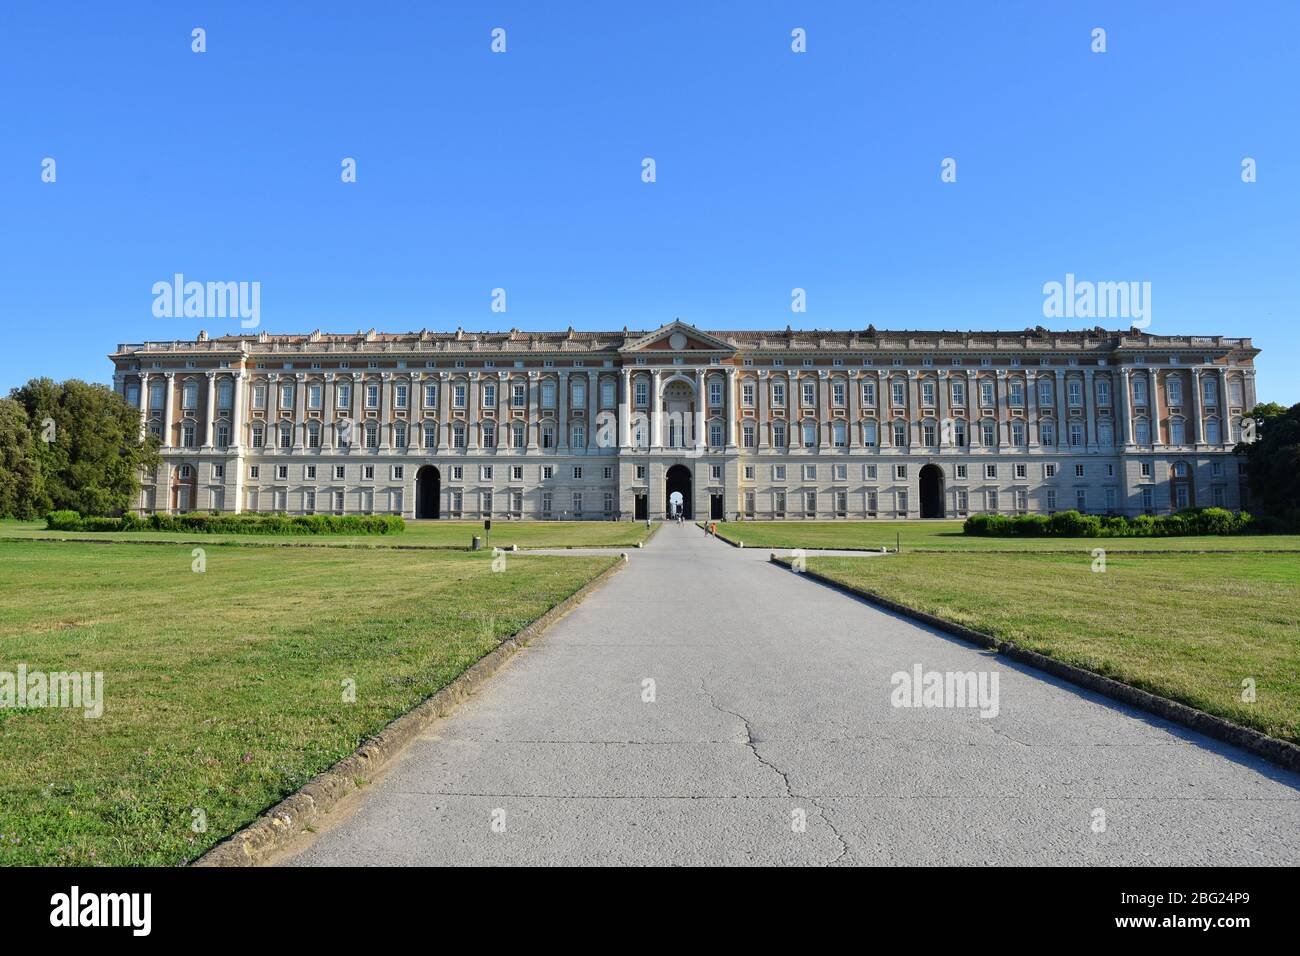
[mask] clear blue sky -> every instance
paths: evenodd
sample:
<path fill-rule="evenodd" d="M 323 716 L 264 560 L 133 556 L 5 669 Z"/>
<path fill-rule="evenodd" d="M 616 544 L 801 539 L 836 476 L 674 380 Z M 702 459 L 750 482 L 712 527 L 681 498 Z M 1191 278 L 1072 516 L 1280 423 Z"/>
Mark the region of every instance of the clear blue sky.
<path fill-rule="evenodd" d="M 1072 274 L 1095 281 L 1150 281 L 1154 333 L 1251 335 L 1260 348 L 1260 399 L 1300 402 L 1300 62 L 1298 2 L 768 3 L 764 2 L 548 3 L 39 3 L 9 0 L 0 8 L 0 286 L 3 290 L 0 390 L 40 374 L 107 381 L 115 343 L 238 331 L 238 321 L 154 318 L 152 285 L 180 271 L 193 280 L 260 281 L 262 328 L 274 332 L 438 329 L 649 328 L 678 317 L 708 328 L 1022 328 L 1044 323 L 1042 284 Z M 206 28 L 208 53 L 191 53 L 190 30 Z M 807 314 L 790 313 L 793 287 L 807 289 Z M 790 52 L 792 28 L 807 29 L 808 53 Z M 1091 28 L 1107 29 L 1107 53 L 1090 52 Z M 357 159 L 358 183 L 340 182 L 342 158 Z M 1257 159 L 1258 183 L 1241 183 L 1241 159 Z M 944 157 L 957 159 L 958 182 L 939 182 Z M 492 28 L 507 30 L 507 53 L 490 53 Z M 489 311 L 494 287 L 506 289 L 508 313 Z M 42 158 L 57 160 L 57 183 L 41 183 Z M 658 182 L 641 182 L 641 159 L 656 159 Z"/>

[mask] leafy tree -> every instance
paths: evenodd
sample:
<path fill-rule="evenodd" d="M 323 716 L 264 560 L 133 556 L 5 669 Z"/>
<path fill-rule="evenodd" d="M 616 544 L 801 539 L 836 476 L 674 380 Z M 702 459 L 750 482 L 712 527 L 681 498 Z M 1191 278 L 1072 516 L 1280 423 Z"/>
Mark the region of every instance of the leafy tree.
<path fill-rule="evenodd" d="M 41 477 L 41 490 L 35 499 L 37 511 L 43 513 L 52 509 L 74 510 L 88 516 L 119 513 L 133 507 L 138 499 L 141 470 L 156 466 L 158 460 L 155 440 L 140 438 L 140 412 L 108 387 L 72 379 L 61 384 L 41 377 L 12 392 L 11 398 L 25 409 Z"/>
<path fill-rule="evenodd" d="M 26 410 L 22 404 L 10 398 L 0 398 L 0 517 L 8 516 L 29 519 L 36 517 L 43 512 L 43 485 L 35 438 L 32 432 Z"/>
<path fill-rule="evenodd" d="M 1246 457 L 1249 486 L 1252 494 L 1262 503 L 1264 512 L 1276 516 L 1285 516 L 1300 511 L 1300 403 L 1286 409 L 1275 402 L 1257 405 L 1248 415 L 1256 421 L 1256 441 L 1238 444 L 1236 451 Z"/>

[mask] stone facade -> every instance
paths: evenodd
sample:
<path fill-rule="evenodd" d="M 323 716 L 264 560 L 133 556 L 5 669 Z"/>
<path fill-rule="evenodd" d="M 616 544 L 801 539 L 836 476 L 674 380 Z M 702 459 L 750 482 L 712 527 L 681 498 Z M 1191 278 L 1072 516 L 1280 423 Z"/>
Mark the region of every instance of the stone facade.
<path fill-rule="evenodd" d="M 844 518 L 960 517 L 974 512 L 1043 513 L 1072 508 L 1095 513 L 1160 513 L 1195 504 L 1242 508 L 1245 493 L 1234 449 L 1242 415 L 1256 403 L 1252 343 L 1246 338 L 1166 336 L 1114 331 L 934 332 L 704 331 L 676 321 L 651 332 L 465 333 L 258 335 L 121 345 L 113 354 L 115 388 L 143 410 L 143 426 L 163 442 L 162 465 L 147 477 L 139 509 L 402 514 L 407 517 L 632 519 L 663 516 L 678 493 L 689 517 Z"/>

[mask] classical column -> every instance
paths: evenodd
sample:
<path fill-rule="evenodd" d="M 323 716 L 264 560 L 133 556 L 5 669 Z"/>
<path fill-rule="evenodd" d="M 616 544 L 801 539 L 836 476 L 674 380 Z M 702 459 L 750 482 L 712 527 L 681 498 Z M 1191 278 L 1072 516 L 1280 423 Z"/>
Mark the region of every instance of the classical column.
<path fill-rule="evenodd" d="M 1255 381 L 1256 370 L 1252 367 L 1243 370 L 1243 395 L 1244 411 L 1250 411 L 1254 409 L 1257 403 L 1257 397 Z"/>
<path fill-rule="evenodd" d="M 723 406 L 727 416 L 727 451 L 736 451 L 736 418 L 739 404 L 736 400 L 736 365 L 727 365 L 727 394 L 723 400 Z"/>
<path fill-rule="evenodd" d="M 892 441 L 893 437 L 892 424 L 893 420 L 892 407 L 892 383 L 888 373 L 882 373 L 877 371 L 877 415 L 879 443 L 881 448 L 893 447 Z"/>
<path fill-rule="evenodd" d="M 1132 434 L 1131 415 L 1129 410 L 1130 392 L 1130 369 L 1126 366 L 1119 369 L 1118 381 L 1113 384 L 1116 392 L 1114 403 L 1121 430 L 1120 436 L 1123 447 L 1127 449 L 1132 447 Z"/>
<path fill-rule="evenodd" d="M 920 448 L 923 439 L 920 409 L 920 391 L 919 372 L 915 369 L 906 369 L 907 383 L 907 407 L 905 413 L 910 448 Z"/>
<path fill-rule="evenodd" d="M 569 444 L 568 439 L 569 424 L 567 415 L 569 383 L 569 371 L 562 370 L 558 372 L 557 417 L 557 446 L 560 451 L 567 450 Z"/>
<path fill-rule="evenodd" d="M 590 450 L 596 447 L 596 431 L 598 426 L 599 414 L 601 408 L 599 390 L 600 385 L 597 373 L 593 370 L 587 370 L 586 375 L 586 406 L 584 411 L 585 429 L 585 441 L 584 450 Z"/>
<path fill-rule="evenodd" d="M 619 398 L 618 413 L 619 446 L 621 450 L 628 450 L 631 445 L 631 430 L 630 423 L 632 405 L 631 384 L 631 369 L 625 366 L 621 371 L 621 390 Z"/>
<path fill-rule="evenodd" d="M 231 377 L 232 391 L 231 422 L 231 445 L 229 451 L 239 453 L 244 445 L 243 437 L 243 411 L 246 398 L 246 390 L 244 386 L 245 375 L 242 369 L 233 373 Z"/>
<path fill-rule="evenodd" d="M 1057 428 L 1056 440 L 1058 449 L 1071 447 L 1069 443 L 1068 424 L 1068 387 L 1067 383 L 1068 373 L 1068 367 L 1057 370 L 1057 406 L 1056 410 Z"/>
<path fill-rule="evenodd" d="M 294 435 L 293 452 L 302 452 L 305 445 L 304 435 L 306 426 L 305 398 L 306 386 L 305 382 L 306 376 L 302 373 L 297 373 L 292 376 L 295 390 L 293 429 Z"/>
<path fill-rule="evenodd" d="M 205 371 L 207 382 L 205 406 L 204 437 L 201 450 L 209 451 L 213 448 L 215 421 L 215 371 Z"/>
<path fill-rule="evenodd" d="M 173 372 L 168 371 L 163 373 L 165 385 L 164 419 L 163 426 L 163 447 L 169 448 L 174 447 L 172 431 L 174 403 Z"/>
<path fill-rule="evenodd" d="M 663 446 L 660 432 L 661 426 L 660 393 L 661 371 L 656 368 L 652 373 L 650 403 L 649 407 L 650 413 L 650 444 L 653 449 L 658 450 Z"/>
<path fill-rule="evenodd" d="M 321 446 L 323 450 L 332 450 L 334 446 L 334 428 L 336 399 L 335 372 L 326 372 L 323 377 L 322 394 L 322 409 Z"/>
<path fill-rule="evenodd" d="M 1227 447 L 1232 445 L 1232 434 L 1227 372 L 1227 366 L 1219 366 L 1218 371 L 1219 379 L 1218 388 L 1219 386 L 1218 404 L 1220 423 L 1220 438 L 1223 445 Z"/>
<path fill-rule="evenodd" d="M 706 401 L 705 388 L 705 369 L 702 365 L 696 369 L 696 386 L 694 424 L 694 447 L 702 453 L 706 447 L 705 422 L 705 405 Z"/>
<path fill-rule="evenodd" d="M 140 393 L 139 397 L 140 417 L 140 440 L 144 440 L 148 433 L 148 422 L 151 410 L 149 399 L 149 383 L 150 375 L 146 373 L 140 373 L 139 382 Z"/>
<path fill-rule="evenodd" d="M 392 373 L 385 372 L 381 374 L 379 422 L 379 450 L 383 452 L 388 451 L 390 447 L 392 404 L 393 378 Z"/>
<path fill-rule="evenodd" d="M 1085 447 L 1090 452 L 1095 452 L 1097 448 L 1095 414 L 1096 410 L 1094 368 L 1088 367 L 1084 372 L 1083 407 L 1085 434 Z"/>
<path fill-rule="evenodd" d="M 437 416 L 437 449 L 441 454 L 451 447 L 451 435 L 450 394 L 451 388 L 450 373 L 443 371 L 438 373 Z"/>
<path fill-rule="evenodd" d="M 951 444 L 951 425 L 946 419 L 948 383 L 948 372 L 940 369 L 936 374 L 935 391 L 935 413 L 939 432 L 940 448 L 948 448 Z"/>
<path fill-rule="evenodd" d="M 1202 437 L 1203 433 L 1202 427 L 1201 390 L 1200 367 L 1192 367 L 1190 381 L 1191 391 L 1189 404 L 1191 415 L 1191 444 L 1198 447 L 1203 445 Z"/>
<path fill-rule="evenodd" d="M 503 371 L 498 373 L 498 398 L 497 411 L 498 429 L 497 444 L 498 450 L 505 448 L 513 453 L 513 425 L 511 413 L 511 378 L 509 372 Z"/>
<path fill-rule="evenodd" d="M 1025 377 L 1026 399 L 1026 407 L 1027 411 L 1026 420 L 1027 439 L 1028 447 L 1032 449 L 1039 447 L 1039 440 L 1038 421 L 1039 413 L 1037 401 L 1037 382 L 1036 373 L 1028 370 Z"/>
<path fill-rule="evenodd" d="M 527 446 L 527 451 L 536 451 L 540 444 L 540 425 L 539 405 L 540 377 L 536 371 L 530 371 L 528 375 L 527 388 L 527 410 L 528 414 L 526 428 L 528 437 Z"/>
<path fill-rule="evenodd" d="M 1149 385 L 1151 442 L 1153 449 L 1164 445 L 1160 427 L 1161 423 L 1161 400 L 1159 375 L 1153 370 L 1148 373 Z"/>
<path fill-rule="evenodd" d="M 353 372 L 351 376 L 351 390 L 352 406 L 351 410 L 349 452 L 357 448 L 363 443 L 363 408 L 365 385 L 365 380 L 361 373 Z"/>
<path fill-rule="evenodd" d="M 756 449 L 764 449 L 770 447 L 770 419 L 768 389 L 769 385 L 766 370 L 759 369 L 756 373 L 756 426 L 757 432 Z"/>

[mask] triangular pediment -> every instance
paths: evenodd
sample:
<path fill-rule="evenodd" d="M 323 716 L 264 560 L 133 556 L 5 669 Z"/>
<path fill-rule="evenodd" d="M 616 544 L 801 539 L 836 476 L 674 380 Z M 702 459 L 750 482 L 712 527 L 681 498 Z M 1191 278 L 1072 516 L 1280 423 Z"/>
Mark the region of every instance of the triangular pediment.
<path fill-rule="evenodd" d="M 688 352 L 693 351 L 717 351 L 732 352 L 736 351 L 735 347 L 722 340 L 687 323 L 677 320 L 628 342 L 621 351 L 627 352 L 658 351 Z"/>

